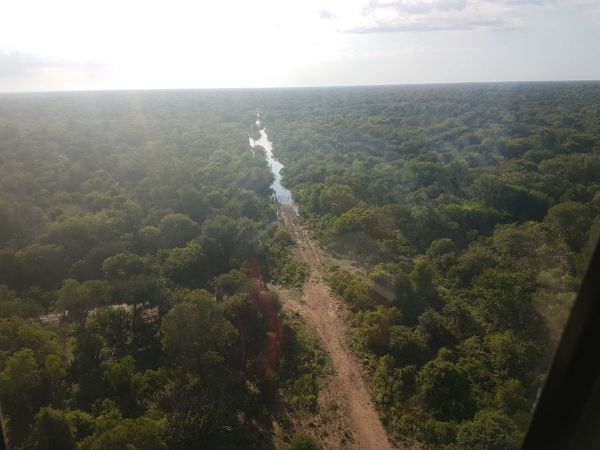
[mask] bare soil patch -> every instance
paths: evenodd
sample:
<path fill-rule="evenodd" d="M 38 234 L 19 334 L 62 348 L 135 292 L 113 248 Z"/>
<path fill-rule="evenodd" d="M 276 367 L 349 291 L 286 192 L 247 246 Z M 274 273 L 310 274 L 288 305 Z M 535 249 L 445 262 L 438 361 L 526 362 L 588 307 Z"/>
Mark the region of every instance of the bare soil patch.
<path fill-rule="evenodd" d="M 320 428 L 326 427 L 327 431 L 315 433 L 326 445 L 326 449 L 345 449 L 382 450 L 395 448 L 389 440 L 372 401 L 369 387 L 365 381 L 363 367 L 351 352 L 346 343 L 346 319 L 348 312 L 344 304 L 333 296 L 323 278 L 328 264 L 334 263 L 309 236 L 308 232 L 300 223 L 299 219 L 291 207 L 280 206 L 280 217 L 286 228 L 297 243 L 294 257 L 308 265 L 311 273 L 301 296 L 295 295 L 290 291 L 272 286 L 269 287 L 279 293 L 285 310 L 289 313 L 297 313 L 315 333 L 330 356 L 334 372 L 319 395 L 319 404 L 321 413 L 312 426 Z"/>

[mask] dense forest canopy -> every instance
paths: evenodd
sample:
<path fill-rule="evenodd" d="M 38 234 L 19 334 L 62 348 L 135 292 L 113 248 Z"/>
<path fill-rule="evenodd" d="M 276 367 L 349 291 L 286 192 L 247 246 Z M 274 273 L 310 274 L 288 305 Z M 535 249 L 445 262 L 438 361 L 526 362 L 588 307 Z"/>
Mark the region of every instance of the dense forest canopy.
<path fill-rule="evenodd" d="M 11 449 L 121 449 L 272 448 L 268 434 L 262 431 L 281 390 L 290 400 L 290 407 L 301 411 L 313 408 L 317 374 L 323 369 L 323 356 L 296 323 L 283 323 L 282 361 L 263 362 L 263 347 L 270 320 L 279 316 L 277 298 L 261 291 L 255 279 L 291 284 L 302 282 L 297 267 L 289 258 L 290 236 L 276 224 L 276 209 L 271 200 L 272 175 L 263 157 L 250 153 L 247 136 L 254 133 L 255 103 L 252 99 L 240 100 L 235 92 L 174 92 L 12 95 L 0 97 L 0 397 Z"/>
<path fill-rule="evenodd" d="M 330 286 L 351 308 L 352 343 L 367 367 L 375 401 L 388 432 L 395 441 L 417 441 L 425 448 L 484 450 L 518 448 L 550 358 L 600 230 L 600 83 L 526 83 L 350 88 L 126 92 L 0 95 L 0 400 L 12 449 L 116 449 L 275 448 L 269 429 L 272 417 L 284 425 L 288 414 L 318 414 L 319 379 L 327 358 L 297 321 L 281 321 L 277 296 L 260 288 L 263 281 L 301 288 L 306 268 L 291 259 L 292 239 L 278 222 L 270 187 L 273 177 L 261 153 L 249 151 L 248 136 L 256 137 L 255 116 L 259 109 L 301 215 L 326 249 L 336 256 L 356 261 L 361 269 L 349 272 L 333 266 L 328 276 Z M 281 354 L 266 358 L 266 335 L 282 329 Z M 291 448 L 316 448 L 313 441 L 285 427 Z"/>
<path fill-rule="evenodd" d="M 530 412 L 570 306 L 600 232 L 600 82 L 581 83 L 516 83 L 326 89 L 290 92 L 287 96 L 272 94 L 264 103 L 264 116 L 278 156 L 285 165 L 284 183 L 293 191 L 302 214 L 329 251 L 360 262 L 368 272 L 368 280 L 341 270 L 331 272 L 330 287 L 352 307 L 355 344 L 370 369 L 375 399 L 390 434 L 398 440 L 416 440 L 427 448 L 494 449 L 518 448 L 529 421 Z"/>

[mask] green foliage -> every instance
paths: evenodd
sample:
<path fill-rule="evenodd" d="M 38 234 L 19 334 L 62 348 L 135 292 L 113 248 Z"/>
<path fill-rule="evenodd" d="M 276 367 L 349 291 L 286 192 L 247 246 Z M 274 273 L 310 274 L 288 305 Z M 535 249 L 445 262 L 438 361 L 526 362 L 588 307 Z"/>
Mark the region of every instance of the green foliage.
<path fill-rule="evenodd" d="M 573 201 L 569 201 L 557 204 L 548 209 L 547 220 L 551 225 L 555 226 L 568 245 L 574 250 L 579 250 L 587 240 L 587 236 L 593 219 L 592 211 L 585 205 L 581 203 Z"/>
<path fill-rule="evenodd" d="M 143 260 L 138 256 L 131 253 L 121 253 L 105 259 L 102 265 L 102 269 L 106 278 L 112 280 L 127 279 L 135 275 L 142 273 L 144 269 Z"/>
<path fill-rule="evenodd" d="M 20 288 L 35 286 L 45 289 L 50 289 L 55 287 L 66 274 L 67 266 L 64 247 L 51 244 L 47 245 L 43 244 L 32 244 L 18 250 L 11 254 L 11 259 L 6 270 L 11 266 L 14 266 L 14 275 L 7 271 L 4 282 L 15 287 Z"/>
<path fill-rule="evenodd" d="M 26 399 L 31 396 L 35 395 L 35 391 L 40 387 L 42 380 L 41 369 L 36 360 L 34 352 L 30 349 L 25 348 L 16 352 L 7 359 L 3 370 L 0 375 L 0 383 L 2 395 L 5 399 L 10 397 L 16 400 L 21 395 Z"/>
<path fill-rule="evenodd" d="M 256 371 L 271 319 L 280 317 L 275 302 L 273 314 L 266 314 L 255 279 L 300 288 L 307 278 L 307 267 L 292 260 L 293 241 L 276 219 L 270 188 L 273 177 L 263 157 L 248 152 L 248 137 L 258 104 L 285 170 L 285 179 L 311 232 L 334 254 L 353 259 L 370 272 L 365 278 L 339 270 L 326 274 L 332 290 L 349 305 L 354 333 L 370 372 L 375 400 L 390 435 L 397 440 L 418 440 L 424 448 L 471 449 L 516 448 L 527 425 L 530 409 L 600 230 L 599 88 L 597 82 L 331 89 L 230 92 L 165 92 L 81 94 L 74 96 L 3 96 L 0 101 L 0 397 L 11 443 L 17 448 L 131 449 L 256 448 L 268 446 L 269 436 L 256 427 L 257 419 L 277 415 L 279 398 L 297 413 L 316 414 L 319 380 L 326 365 L 325 355 L 294 321 L 284 330 L 279 373 L 264 378 Z"/>
<path fill-rule="evenodd" d="M 160 243 L 160 231 L 157 227 L 151 226 L 145 226 L 138 231 L 138 236 L 142 250 L 143 251 L 152 254 L 154 254 L 159 247 Z"/>
<path fill-rule="evenodd" d="M 354 310 L 358 310 L 366 307 L 370 305 L 371 290 L 369 284 L 360 278 L 347 272 L 337 270 L 333 270 L 328 276 L 327 281 L 333 292 L 343 298 L 346 303 Z"/>
<path fill-rule="evenodd" d="M 352 190 L 349 186 L 345 185 L 335 184 L 321 191 L 319 202 L 321 211 L 326 212 L 331 212 L 335 214 L 341 214 L 349 210 L 354 204 L 356 200 L 353 195 Z"/>
<path fill-rule="evenodd" d="M 308 266 L 302 262 L 291 260 L 289 260 L 279 266 L 277 271 L 273 274 L 273 281 L 285 287 L 302 288 L 308 278 L 309 272 Z"/>
<path fill-rule="evenodd" d="M 86 329 L 102 337 L 105 345 L 115 357 L 123 357 L 127 351 L 127 346 L 131 340 L 132 313 L 123 307 L 117 307 L 109 306 L 96 309 L 93 314 L 89 315 L 86 324 Z"/>
<path fill-rule="evenodd" d="M 474 281 L 473 286 L 474 293 L 478 296 L 477 303 L 484 319 L 494 329 L 511 329 L 527 331 L 535 323 L 531 308 L 531 297 L 535 289 L 535 283 L 532 273 L 507 271 L 496 269 L 487 269 Z"/>
<path fill-rule="evenodd" d="M 103 381 L 105 386 L 106 396 L 115 400 L 121 411 L 129 415 L 133 415 L 137 412 L 136 395 L 139 388 L 139 379 L 136 375 L 135 361 L 131 354 L 120 359 L 105 364 L 103 372 Z"/>
<path fill-rule="evenodd" d="M 95 307 L 109 303 L 110 299 L 110 294 L 108 285 L 101 281 L 97 280 L 91 280 L 81 283 L 72 279 L 66 279 L 57 294 L 58 306 L 68 313 L 68 319 L 78 322 L 83 322 L 87 316 L 88 312 Z"/>
<path fill-rule="evenodd" d="M 471 416 L 474 407 L 470 398 L 470 383 L 466 372 L 459 366 L 451 362 L 438 359 L 435 359 L 424 365 L 417 375 L 417 385 L 418 395 L 421 400 L 437 419 L 445 421 L 453 419 L 464 419 Z"/>
<path fill-rule="evenodd" d="M 508 450 L 520 448 L 522 436 L 516 432 L 514 425 L 507 416 L 495 411 L 482 411 L 477 414 L 473 420 L 463 423 L 458 430 L 457 439 L 457 443 L 461 448 L 477 450 Z"/>
<path fill-rule="evenodd" d="M 168 214 L 163 217 L 159 223 L 160 239 L 162 240 L 164 247 L 180 247 L 184 246 L 186 242 L 190 240 L 197 235 L 199 228 L 195 222 L 190 219 L 186 214 Z"/>
<path fill-rule="evenodd" d="M 356 319 L 360 324 L 358 331 L 364 340 L 367 347 L 376 353 L 384 352 L 389 350 L 393 326 L 399 323 L 401 319 L 401 315 L 398 309 L 394 307 L 387 308 L 379 306 L 375 309 L 361 312 L 357 315 Z"/>
<path fill-rule="evenodd" d="M 168 250 L 162 250 L 159 255 L 161 262 L 161 272 L 164 277 L 178 284 L 190 285 L 199 284 L 206 281 L 209 272 L 208 263 L 205 252 L 200 242 L 194 241 L 183 247 L 179 247 Z"/>
<path fill-rule="evenodd" d="M 350 305 L 354 335 L 372 376 L 375 399 L 388 430 L 397 440 L 418 440 L 427 448 L 512 448 L 517 445 L 550 357 L 569 312 L 570 305 L 598 237 L 600 171 L 598 122 L 600 111 L 595 106 L 600 97 L 597 83 L 547 84 L 409 88 L 385 87 L 312 92 L 271 100 L 264 117 L 285 168 L 286 182 L 313 232 L 331 252 L 353 260 L 370 270 L 368 280 L 342 271 L 332 271 L 327 278 L 333 292 Z M 392 323 L 382 319 L 381 310 L 393 307 L 400 313 Z"/>
<path fill-rule="evenodd" d="M 164 439 L 164 426 L 161 422 L 145 417 L 141 417 L 136 419 L 124 419 L 111 421 L 107 421 L 98 426 L 96 432 L 90 437 L 82 441 L 80 448 L 83 450 L 167 450 L 168 448 Z"/>
<path fill-rule="evenodd" d="M 394 403 L 394 400 L 402 397 L 405 386 L 402 377 L 401 370 L 394 367 L 395 363 L 394 358 L 390 355 L 386 355 L 379 358 L 376 369 L 373 374 L 374 389 L 375 395 L 375 401 L 378 407 L 385 411 L 388 408 Z"/>
<path fill-rule="evenodd" d="M 35 414 L 40 407 L 51 402 L 60 402 L 65 392 L 65 383 L 67 375 L 67 356 L 62 338 L 38 324 L 28 323 L 20 319 L 0 319 L 0 401 L 3 411 L 11 420 L 8 435 L 11 442 L 20 442 L 27 434 Z"/>
<path fill-rule="evenodd" d="M 225 319 L 222 306 L 216 303 L 206 291 L 192 291 L 184 297 L 183 302 L 175 306 L 164 317 L 161 328 L 163 350 L 176 364 L 206 376 L 216 367 L 220 366 L 228 351 L 235 340 L 237 333 L 229 321 Z"/>
<path fill-rule="evenodd" d="M 321 446 L 311 437 L 300 433 L 296 433 L 292 438 L 290 444 L 290 450 L 320 450 Z"/>
<path fill-rule="evenodd" d="M 284 339 L 282 349 L 283 353 L 282 364 L 280 372 L 283 393 L 287 403 L 295 410 L 313 413 L 317 411 L 317 397 L 319 389 L 319 377 L 325 374 L 327 359 L 326 355 L 318 345 L 314 337 L 309 335 L 298 320 L 288 319 L 284 334 Z"/>
<path fill-rule="evenodd" d="M 252 281 L 248 275 L 239 270 L 234 269 L 229 272 L 221 275 L 214 280 L 213 284 L 217 298 L 222 300 L 223 298 L 228 297 L 245 292 L 251 291 L 253 290 Z"/>
<path fill-rule="evenodd" d="M 53 449 L 75 450 L 76 446 L 75 434 L 73 428 L 67 415 L 64 411 L 58 410 L 49 407 L 45 407 L 40 409 L 36 416 L 29 439 L 32 449 L 37 450 L 55 450 Z"/>
<path fill-rule="evenodd" d="M 30 291 L 31 295 L 24 295 L 23 297 L 19 297 L 17 293 L 6 286 L 0 285 L 0 317 L 9 317 L 14 316 L 24 318 L 30 318 L 39 316 L 44 312 L 46 305 L 41 302 L 35 291 Z"/>
<path fill-rule="evenodd" d="M 266 252 L 267 264 L 270 269 L 269 276 L 274 283 L 287 287 L 301 289 L 308 278 L 309 274 L 309 268 L 305 263 L 294 260 L 291 256 L 291 250 L 294 243 L 291 237 L 284 228 L 279 225 L 271 230 L 267 239 L 264 244 Z"/>
<path fill-rule="evenodd" d="M 269 187 L 273 178 L 264 158 L 253 157 L 248 148 L 247 128 L 254 118 L 256 105 L 252 99 L 231 102 L 220 94 L 205 93 L 198 96 L 114 94 L 0 99 L 0 398 L 14 448 L 149 449 L 170 448 L 251 448 L 270 439 L 256 430 L 250 417 L 244 425 L 237 418 L 250 411 L 246 402 L 250 389 L 240 380 L 257 378 L 253 364 L 263 348 L 266 318 L 257 306 L 257 288 L 246 272 L 252 260 L 260 273 L 281 272 L 290 284 L 300 285 L 307 270 L 288 262 L 290 242 L 280 242 L 282 258 L 271 258 L 268 244 L 276 217 Z M 45 441 L 39 435 L 46 434 L 53 442 Z"/>

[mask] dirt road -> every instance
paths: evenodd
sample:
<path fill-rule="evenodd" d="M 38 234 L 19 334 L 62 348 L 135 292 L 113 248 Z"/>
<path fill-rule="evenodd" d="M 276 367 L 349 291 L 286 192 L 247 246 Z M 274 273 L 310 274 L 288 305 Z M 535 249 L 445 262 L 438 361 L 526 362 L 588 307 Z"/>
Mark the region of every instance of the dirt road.
<path fill-rule="evenodd" d="M 372 401 L 370 392 L 364 378 L 363 367 L 350 351 L 345 340 L 345 319 L 348 312 L 342 302 L 333 297 L 323 279 L 326 267 L 327 256 L 309 236 L 291 207 L 282 205 L 280 209 L 281 219 L 297 244 L 294 257 L 310 266 L 310 276 L 301 298 L 294 297 L 284 290 L 278 289 L 285 309 L 298 313 L 315 332 L 322 342 L 324 348 L 330 355 L 334 371 L 329 383 L 320 394 L 320 402 L 322 409 L 324 402 L 334 402 L 336 408 L 329 408 L 333 415 L 332 422 L 345 424 L 352 431 L 352 439 L 341 441 L 335 437 L 335 433 L 327 438 L 327 449 L 344 449 L 383 450 L 395 448 L 389 441 Z"/>

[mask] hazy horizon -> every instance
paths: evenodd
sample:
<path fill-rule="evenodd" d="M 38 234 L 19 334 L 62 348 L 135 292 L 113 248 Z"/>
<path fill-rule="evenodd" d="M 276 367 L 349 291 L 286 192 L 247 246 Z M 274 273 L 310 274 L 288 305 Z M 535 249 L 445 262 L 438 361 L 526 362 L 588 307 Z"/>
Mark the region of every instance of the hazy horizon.
<path fill-rule="evenodd" d="M 308 0 L 303 2 L 260 0 L 251 3 L 237 0 L 197 3 L 185 0 L 167 1 L 95 2 L 85 4 L 71 0 L 59 0 L 52 3 L 28 0 L 5 6 L 3 25 L 0 29 L 0 92 L 35 92 L 105 90 L 315 87 L 493 82 L 582 81 L 600 80 L 600 0 L 499 0 Z"/>
<path fill-rule="evenodd" d="M 70 89 L 43 90 L 15 91 L 0 91 L 0 95 L 38 94 L 83 93 L 116 93 L 139 92 L 188 91 L 227 91 L 276 90 L 331 89 L 369 88 L 418 87 L 423 87 L 473 85 L 499 85 L 522 84 L 550 84 L 555 83 L 559 84 L 578 83 L 600 83 L 600 78 L 598 79 L 590 79 L 540 80 L 515 80 L 493 81 L 468 81 L 446 82 L 414 83 L 367 84 L 294 86 L 268 86 L 246 87 L 179 87 L 157 88 L 126 88 Z"/>

